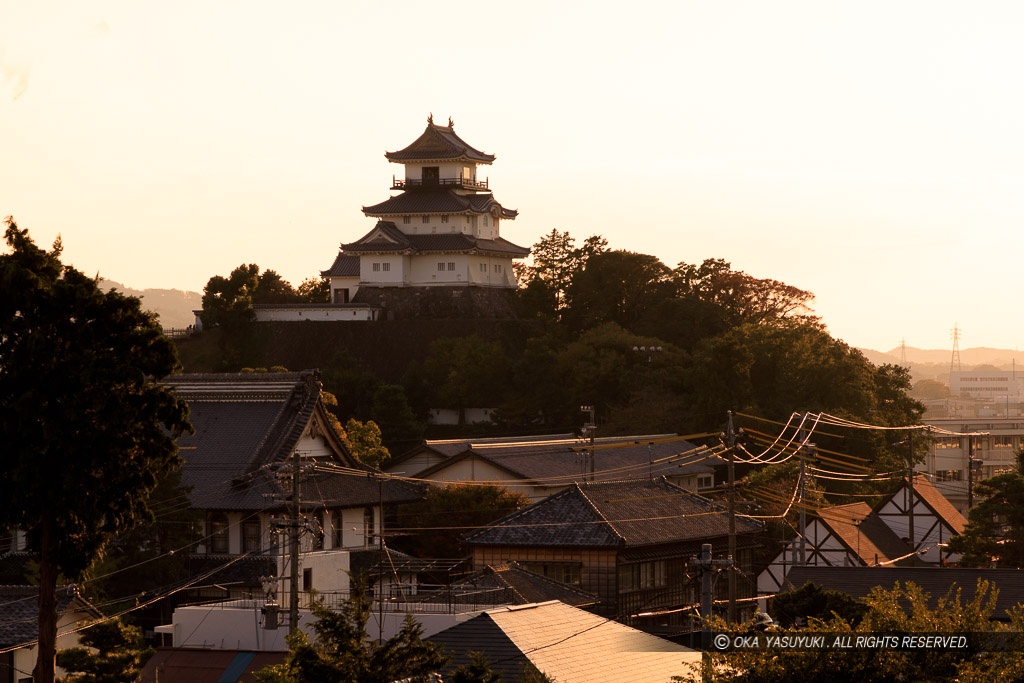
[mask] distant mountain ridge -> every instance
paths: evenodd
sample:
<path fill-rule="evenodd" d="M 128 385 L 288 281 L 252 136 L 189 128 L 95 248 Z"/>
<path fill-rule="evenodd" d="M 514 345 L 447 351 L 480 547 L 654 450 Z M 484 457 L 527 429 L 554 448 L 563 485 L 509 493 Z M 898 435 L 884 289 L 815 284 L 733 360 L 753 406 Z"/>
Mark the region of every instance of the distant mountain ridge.
<path fill-rule="evenodd" d="M 201 308 L 201 293 L 172 289 L 151 289 L 137 290 L 101 277 L 99 284 L 104 291 L 114 289 L 123 294 L 138 297 L 142 300 L 145 309 L 158 314 L 160 323 L 165 329 L 174 328 L 184 328 L 195 323 L 195 317 L 192 311 Z"/>

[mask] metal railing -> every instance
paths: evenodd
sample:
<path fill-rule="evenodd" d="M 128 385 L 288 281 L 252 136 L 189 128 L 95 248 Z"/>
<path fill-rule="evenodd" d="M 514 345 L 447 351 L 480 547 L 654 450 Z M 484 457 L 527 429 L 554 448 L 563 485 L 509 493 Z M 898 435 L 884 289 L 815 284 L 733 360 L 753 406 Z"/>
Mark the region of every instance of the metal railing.
<path fill-rule="evenodd" d="M 481 181 L 461 176 L 455 178 L 399 179 L 393 175 L 393 182 L 392 189 L 402 189 L 441 186 L 455 186 L 470 189 L 489 189 L 489 179 Z"/>

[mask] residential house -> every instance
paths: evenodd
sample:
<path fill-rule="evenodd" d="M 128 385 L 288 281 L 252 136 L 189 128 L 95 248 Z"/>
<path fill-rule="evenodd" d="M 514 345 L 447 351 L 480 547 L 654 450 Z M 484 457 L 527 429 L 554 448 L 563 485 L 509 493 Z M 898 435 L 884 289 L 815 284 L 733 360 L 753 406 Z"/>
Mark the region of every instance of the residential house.
<path fill-rule="evenodd" d="M 385 468 L 387 472 L 440 483 L 477 482 L 493 482 L 522 493 L 532 500 L 540 500 L 577 482 L 590 481 L 612 481 L 642 477 L 652 478 L 663 477 L 673 484 L 692 491 L 713 488 L 715 479 L 715 465 L 723 462 L 712 450 L 692 443 L 677 435 L 661 435 L 596 438 L 592 449 L 589 442 L 566 435 L 555 435 L 543 437 L 429 441 L 390 461 Z"/>
<path fill-rule="evenodd" d="M 219 649 L 185 648 L 168 648 L 160 647 L 141 671 L 140 683 L 249 683 L 256 680 L 255 673 L 268 666 L 283 664 L 288 656 L 288 651 L 254 651 Z"/>
<path fill-rule="evenodd" d="M 711 543 L 714 558 L 727 558 L 729 517 L 720 505 L 660 477 L 616 482 L 578 483 L 463 537 L 472 550 L 475 569 L 514 561 L 525 569 L 578 586 L 599 598 L 598 612 L 627 622 L 670 626 L 688 623 L 682 609 L 699 603 L 700 583 L 690 561 L 699 555 L 702 544 Z M 744 577 L 751 576 L 753 556 L 763 524 L 747 517 L 736 518 L 738 540 L 735 565 Z M 737 582 L 739 598 L 754 596 L 753 580 L 743 579 Z M 717 582 L 717 597 L 727 598 L 727 581 Z"/>
<path fill-rule="evenodd" d="M 3 585 L 0 589 L 0 650 L 6 650 L 0 657 L 0 681 L 8 683 L 30 683 L 37 660 L 37 642 L 39 631 L 38 615 L 39 611 L 39 586 Z M 57 588 L 57 649 L 63 649 L 78 646 L 80 634 L 71 631 L 103 615 L 79 594 L 76 586 L 68 585 Z M 57 676 L 67 673 L 57 667 Z"/>
<path fill-rule="evenodd" d="M 188 488 L 192 507 L 205 512 L 206 520 L 192 555 L 194 574 L 237 559 L 216 578 L 217 585 L 235 584 L 231 590 L 210 589 L 196 597 L 245 597 L 261 587 L 258 577 L 273 574 L 287 543 L 293 486 L 297 484 L 301 516 L 301 550 L 305 552 L 358 549 L 374 545 L 382 527 L 382 507 L 421 498 L 423 488 L 393 479 L 382 480 L 375 471 L 356 461 L 333 429 L 321 397 L 321 386 L 316 371 L 288 373 L 257 373 L 174 375 L 165 381 L 188 405 L 195 434 L 182 437 L 177 444 L 184 459 L 181 483 Z"/>
<path fill-rule="evenodd" d="M 945 545 L 951 537 L 963 531 L 966 521 L 945 497 L 923 476 L 916 475 L 911 493 L 910 479 L 906 479 L 872 508 L 863 502 L 859 502 L 820 509 L 812 514 L 802 537 L 795 535 L 758 576 L 758 590 L 760 595 L 770 595 L 785 588 L 788 573 L 798 566 L 835 567 L 870 567 L 939 565 L 954 562 L 959 556 L 948 551 Z M 915 530 L 911 539 L 910 528 Z"/>
<path fill-rule="evenodd" d="M 493 670 L 501 674 L 503 680 L 514 681 L 527 668 L 532 667 L 560 683 L 665 683 L 675 676 L 690 677 L 702 660 L 700 652 L 556 601 L 489 610 L 469 620 L 433 635 L 428 639 L 453 653 L 453 658 L 446 669 L 448 673 L 470 661 L 469 652 L 480 652 L 487 657 Z"/>

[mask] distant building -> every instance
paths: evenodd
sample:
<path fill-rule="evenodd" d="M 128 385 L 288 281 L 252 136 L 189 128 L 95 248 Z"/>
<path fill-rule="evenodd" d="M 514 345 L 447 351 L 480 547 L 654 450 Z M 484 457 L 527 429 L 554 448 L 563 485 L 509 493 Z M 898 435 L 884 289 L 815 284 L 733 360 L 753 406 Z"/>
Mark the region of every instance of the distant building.
<path fill-rule="evenodd" d="M 392 189 L 402 192 L 384 201 L 362 209 L 365 215 L 379 219 L 373 229 L 358 240 L 343 244 L 335 262 L 321 274 L 330 279 L 332 303 L 381 306 L 401 317 L 428 317 L 433 314 L 464 313 L 469 315 L 504 314 L 500 298 L 481 293 L 490 290 L 508 291 L 516 288 L 513 261 L 529 255 L 529 249 L 515 245 L 501 237 L 501 225 L 516 218 L 517 211 L 503 207 L 493 196 L 488 180 L 479 177 L 479 167 L 492 164 L 496 157 L 473 148 L 456 134 L 450 119 L 447 126 L 437 125 L 430 116 L 424 133 L 404 149 L 384 154 L 389 161 L 404 166 L 403 177 L 393 177 Z"/>
<path fill-rule="evenodd" d="M 999 371 L 954 371 L 950 373 L 950 393 L 952 397 L 965 397 L 995 400 L 1008 400 L 1015 403 L 1019 403 L 1024 392 L 1024 373 L 1017 373 L 1013 370 Z"/>

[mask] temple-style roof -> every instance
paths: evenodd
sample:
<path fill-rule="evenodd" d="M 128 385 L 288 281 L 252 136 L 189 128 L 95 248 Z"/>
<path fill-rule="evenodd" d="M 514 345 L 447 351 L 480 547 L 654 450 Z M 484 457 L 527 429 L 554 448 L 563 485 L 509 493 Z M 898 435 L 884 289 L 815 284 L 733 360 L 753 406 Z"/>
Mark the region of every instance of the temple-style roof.
<path fill-rule="evenodd" d="M 406 192 L 390 198 L 381 203 L 363 208 L 364 215 L 377 217 L 404 214 L 458 214 L 462 213 L 493 214 L 505 219 L 514 219 L 518 214 L 517 210 L 505 209 L 495 200 L 492 194 L 458 194 L 451 189 L 441 191 L 427 192 Z"/>
<path fill-rule="evenodd" d="M 478 163 L 489 164 L 495 160 L 495 156 L 475 149 L 459 137 L 454 131 L 451 119 L 448 126 L 434 125 L 432 115 L 428 119 L 428 124 L 424 132 L 412 143 L 403 149 L 395 152 L 386 152 L 385 155 L 388 160 L 395 163 L 403 163 L 412 161 L 453 160 L 464 159 Z"/>
<path fill-rule="evenodd" d="M 459 233 L 447 234 L 406 235 L 393 222 L 379 221 L 374 228 L 361 239 L 353 243 L 341 245 L 344 252 L 363 252 L 367 253 L 404 252 L 414 253 L 421 252 L 485 252 L 522 257 L 529 255 L 529 249 L 515 245 L 501 238 L 491 240 L 479 238 Z"/>
<path fill-rule="evenodd" d="M 358 256 L 346 254 L 339 252 L 334 262 L 328 269 L 321 271 L 321 276 L 326 277 L 360 277 L 360 260 Z"/>

